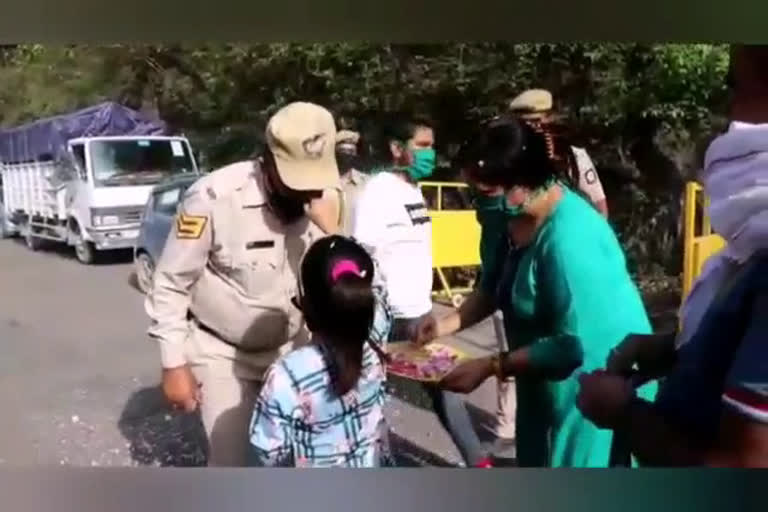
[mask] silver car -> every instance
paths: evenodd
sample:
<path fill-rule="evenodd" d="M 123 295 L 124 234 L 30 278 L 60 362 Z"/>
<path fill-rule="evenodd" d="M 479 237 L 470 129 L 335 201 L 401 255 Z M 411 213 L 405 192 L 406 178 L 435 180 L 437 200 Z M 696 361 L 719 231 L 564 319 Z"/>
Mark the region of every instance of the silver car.
<path fill-rule="evenodd" d="M 177 211 L 178 205 L 186 190 L 198 179 L 201 175 L 181 175 L 159 184 L 154 188 L 146 205 L 142 217 L 142 222 L 138 239 L 134 248 L 134 263 L 138 288 L 146 294 L 151 287 L 155 265 L 161 254 L 169 234 Z"/>

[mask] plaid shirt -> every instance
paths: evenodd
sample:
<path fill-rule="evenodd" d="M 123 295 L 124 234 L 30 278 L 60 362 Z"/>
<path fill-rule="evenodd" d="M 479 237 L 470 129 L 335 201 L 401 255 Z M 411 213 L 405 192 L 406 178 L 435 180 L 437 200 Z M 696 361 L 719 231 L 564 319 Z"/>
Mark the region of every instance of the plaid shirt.
<path fill-rule="evenodd" d="M 377 467 L 386 454 L 386 427 L 382 411 L 385 398 L 385 369 L 379 356 L 369 344 L 364 345 L 362 373 L 356 386 L 343 397 L 337 397 L 333 392 L 323 347 L 318 343 L 312 343 L 282 357 L 270 367 L 256 404 L 249 431 L 255 465 L 264 466 L 327 467 Z M 376 286 L 377 305 L 371 339 L 384 349 L 391 325 L 391 316 L 384 291 Z"/>

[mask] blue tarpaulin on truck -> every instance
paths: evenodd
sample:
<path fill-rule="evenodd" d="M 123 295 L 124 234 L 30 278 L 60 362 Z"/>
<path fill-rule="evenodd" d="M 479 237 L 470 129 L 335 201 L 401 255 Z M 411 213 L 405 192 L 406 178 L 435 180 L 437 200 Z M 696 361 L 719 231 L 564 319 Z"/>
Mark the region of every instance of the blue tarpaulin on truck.
<path fill-rule="evenodd" d="M 0 131 L 0 163 L 18 163 L 52 158 L 56 159 L 67 150 L 67 142 L 72 139 L 83 137 L 133 135 L 164 135 L 167 127 L 164 122 L 113 102 L 106 102 L 76 112 L 39 120 L 25 125 Z"/>

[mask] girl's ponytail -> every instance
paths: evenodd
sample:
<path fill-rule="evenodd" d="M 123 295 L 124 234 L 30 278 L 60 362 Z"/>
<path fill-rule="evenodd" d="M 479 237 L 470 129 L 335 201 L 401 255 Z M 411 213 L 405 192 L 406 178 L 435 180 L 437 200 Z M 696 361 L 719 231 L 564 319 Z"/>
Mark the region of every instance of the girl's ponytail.
<path fill-rule="evenodd" d="M 332 384 L 336 394 L 342 396 L 354 388 L 361 375 L 363 354 L 363 348 L 369 337 L 373 321 L 375 301 L 371 283 L 361 276 L 358 266 L 354 261 L 345 259 L 337 262 L 332 271 L 332 282 L 328 306 L 336 313 L 336 323 L 333 341 L 329 346 L 333 361 Z"/>
<path fill-rule="evenodd" d="M 302 300 L 305 319 L 310 330 L 319 336 L 326 357 L 331 379 L 332 389 L 337 396 L 343 396 L 355 387 L 362 373 L 364 345 L 368 342 L 373 324 L 375 308 L 375 298 L 372 286 L 374 267 L 373 262 L 363 247 L 350 239 L 339 236 L 331 236 L 317 241 L 308 251 L 302 263 L 301 274 L 304 295 Z"/>

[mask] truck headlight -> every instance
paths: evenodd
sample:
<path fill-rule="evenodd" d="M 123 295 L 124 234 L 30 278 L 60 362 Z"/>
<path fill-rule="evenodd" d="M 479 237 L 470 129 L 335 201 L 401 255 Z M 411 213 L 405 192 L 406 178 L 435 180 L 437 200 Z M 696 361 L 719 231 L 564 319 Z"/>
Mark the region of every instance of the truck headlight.
<path fill-rule="evenodd" d="M 108 226 L 119 225 L 120 221 L 119 217 L 114 215 L 94 215 L 92 218 L 93 225 L 99 227 L 104 226 Z"/>

